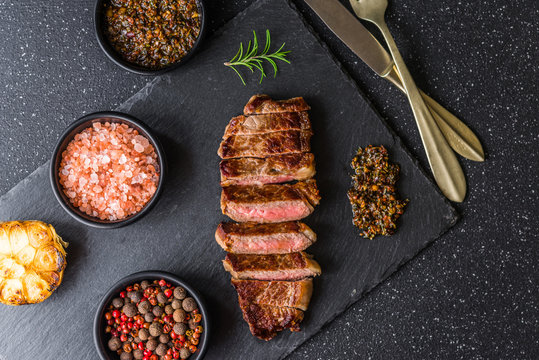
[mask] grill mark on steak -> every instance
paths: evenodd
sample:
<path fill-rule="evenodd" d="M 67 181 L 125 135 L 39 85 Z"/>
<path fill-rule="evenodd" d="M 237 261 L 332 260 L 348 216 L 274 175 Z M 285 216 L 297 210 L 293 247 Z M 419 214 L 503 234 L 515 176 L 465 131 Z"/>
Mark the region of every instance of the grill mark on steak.
<path fill-rule="evenodd" d="M 259 255 L 253 254 L 236 254 L 228 253 L 223 261 L 223 267 L 234 277 L 240 279 L 269 280 L 267 281 L 278 280 L 299 280 L 308 277 L 320 275 L 321 271 L 319 264 L 309 255 L 303 252 L 294 252 L 296 253 Z"/>
<path fill-rule="evenodd" d="M 246 254 L 279 254 L 302 251 L 311 245 L 316 241 L 316 235 L 306 224 L 299 222 L 291 222 L 268 224 L 238 223 L 227 222 L 219 225 L 216 231 L 215 236 L 216 240 L 225 251 L 233 253 Z"/>
<path fill-rule="evenodd" d="M 310 110 L 309 106 L 302 97 L 297 97 L 285 100 L 273 100 L 270 96 L 263 94 L 259 94 L 251 97 L 244 108 L 244 115 L 288 112 L 298 112 Z"/>
<path fill-rule="evenodd" d="M 223 139 L 233 135 L 249 135 L 288 130 L 310 130 L 311 126 L 307 112 L 286 112 L 284 113 L 250 115 L 246 116 L 242 115 L 232 118 L 225 130 Z"/>
<path fill-rule="evenodd" d="M 232 278 L 231 282 L 238 294 L 239 298 L 246 302 L 261 305 L 266 305 L 297 308 L 304 311 L 307 310 L 313 290 L 313 283 L 312 278 L 296 281 L 274 281 L 242 280 Z"/>
<path fill-rule="evenodd" d="M 310 139 L 313 134 L 309 131 L 288 130 L 254 135 L 237 135 L 231 136 L 222 141 L 217 154 L 224 159 L 240 157 L 263 157 L 282 154 L 310 152 Z"/>
<path fill-rule="evenodd" d="M 221 182 L 221 186 L 236 185 L 258 185 L 287 182 L 297 180 L 305 180 L 314 176 L 315 172 L 314 154 L 310 153 L 302 153 L 300 154 L 291 154 L 271 156 L 264 158 L 239 158 L 222 160 L 220 164 Z"/>
<path fill-rule="evenodd" d="M 274 184 L 259 186 L 250 185 L 246 186 L 234 185 L 223 188 L 221 196 L 221 207 L 222 213 L 239 222 L 246 222 L 273 223 L 299 220 L 311 214 L 314 206 L 318 204 L 320 198 L 315 180 L 307 180 L 298 182 L 294 184 Z"/>
<path fill-rule="evenodd" d="M 244 301 L 240 297 L 239 302 L 242 312 L 244 320 L 248 323 L 251 333 L 258 338 L 262 340 L 268 341 L 275 337 L 277 333 L 287 328 L 295 332 L 300 331 L 299 325 L 303 319 L 304 315 L 303 311 L 294 308 L 255 304 Z"/>

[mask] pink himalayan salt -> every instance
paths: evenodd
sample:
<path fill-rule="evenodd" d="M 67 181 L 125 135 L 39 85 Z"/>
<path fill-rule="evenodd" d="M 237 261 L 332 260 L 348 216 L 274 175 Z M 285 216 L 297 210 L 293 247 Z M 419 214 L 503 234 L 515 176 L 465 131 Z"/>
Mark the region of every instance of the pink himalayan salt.
<path fill-rule="evenodd" d="M 95 123 L 75 136 L 63 153 L 59 171 L 60 182 L 71 203 L 87 214 L 102 220 L 120 220 L 138 212 L 145 206 L 155 193 L 159 179 L 159 169 L 155 149 L 146 138 L 125 124 L 106 123 Z"/>

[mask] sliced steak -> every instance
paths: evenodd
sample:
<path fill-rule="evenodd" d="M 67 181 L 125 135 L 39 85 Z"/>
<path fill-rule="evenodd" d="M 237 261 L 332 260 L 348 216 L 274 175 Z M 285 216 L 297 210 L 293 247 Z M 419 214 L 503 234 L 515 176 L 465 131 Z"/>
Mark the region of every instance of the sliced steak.
<path fill-rule="evenodd" d="M 272 156 L 264 158 L 239 158 L 222 160 L 220 164 L 221 182 L 221 186 L 236 185 L 258 185 L 287 182 L 297 180 L 305 180 L 314 176 L 315 172 L 314 154 L 310 153 L 302 153 L 300 154 L 292 154 Z"/>
<path fill-rule="evenodd" d="M 285 100 L 272 100 L 270 96 L 262 94 L 252 96 L 244 108 L 244 115 L 257 114 L 277 113 L 286 112 L 300 112 L 309 110 L 310 108 L 302 97 L 298 97 Z"/>
<path fill-rule="evenodd" d="M 313 288 L 313 282 L 311 278 L 298 281 L 270 281 L 248 280 L 233 279 L 231 281 L 237 292 L 239 297 L 246 302 L 261 305 L 266 305 L 297 308 L 304 311 L 307 310 L 311 297 Z"/>
<path fill-rule="evenodd" d="M 223 188 L 221 198 L 221 208 L 223 213 L 238 222 L 248 222 L 271 223 L 300 220 L 311 214 L 314 210 L 313 206 L 318 204 L 320 198 L 315 180 L 299 181 L 294 184 L 274 184 L 259 186 L 246 186 L 234 185 Z"/>
<path fill-rule="evenodd" d="M 307 112 L 287 112 L 283 113 L 266 114 L 242 116 L 233 117 L 227 126 L 224 134 L 223 139 L 233 135 L 249 135 L 288 130 L 310 130 L 311 126 Z"/>
<path fill-rule="evenodd" d="M 233 253 L 246 254 L 280 254 L 305 250 L 309 246 L 316 241 L 316 235 L 306 224 L 299 222 L 290 222 L 270 224 L 236 223 L 227 222 L 219 225 L 215 234 L 216 240 L 225 251 Z"/>
<path fill-rule="evenodd" d="M 229 253 L 223 261 L 224 268 L 234 277 L 240 279 L 269 280 L 299 280 L 308 277 L 320 275 L 321 271 L 319 264 L 309 255 L 303 252 L 294 252 L 296 253 L 260 255 L 252 254 L 235 254 Z"/>
<path fill-rule="evenodd" d="M 265 305 L 259 305 L 247 302 L 243 302 L 240 298 L 239 301 L 240 307 L 242 311 L 244 320 L 248 323 L 251 333 L 259 339 L 268 341 L 275 337 L 277 333 L 287 328 L 293 331 L 300 331 L 299 325 L 303 319 L 304 315 L 303 311 L 294 308 L 284 307 L 280 307 Z"/>
<path fill-rule="evenodd" d="M 309 152 L 310 150 L 310 140 L 312 133 L 308 131 L 289 130 L 253 135 L 237 135 L 231 136 L 222 141 L 217 154 L 224 159 L 240 157 L 264 157 L 274 155 Z"/>

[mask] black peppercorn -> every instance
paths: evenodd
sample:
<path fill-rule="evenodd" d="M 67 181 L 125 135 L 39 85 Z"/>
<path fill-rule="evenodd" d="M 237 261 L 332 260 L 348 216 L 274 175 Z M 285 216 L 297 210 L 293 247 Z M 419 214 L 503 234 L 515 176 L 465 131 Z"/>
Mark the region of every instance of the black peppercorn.
<path fill-rule="evenodd" d="M 139 336 L 141 340 L 146 341 L 149 337 L 150 335 L 148 329 L 144 328 L 143 328 L 139 330 L 138 336 Z"/>
<path fill-rule="evenodd" d="M 165 304 L 166 303 L 168 298 L 166 296 L 163 292 L 159 292 L 156 297 L 157 301 L 161 304 Z"/>
<path fill-rule="evenodd" d="M 143 359 L 144 355 L 142 350 L 138 349 L 137 349 L 133 351 L 133 355 L 134 359 L 139 360 Z"/>
<path fill-rule="evenodd" d="M 185 299 L 187 295 L 186 290 L 182 287 L 177 287 L 174 289 L 174 293 L 173 293 L 175 298 L 181 300 Z"/>
<path fill-rule="evenodd" d="M 185 311 L 190 312 L 196 309 L 197 309 L 197 305 L 195 301 L 192 297 L 187 297 L 189 298 L 185 298 L 182 303 L 182 306 Z"/>
<path fill-rule="evenodd" d="M 156 336 L 156 337 L 162 334 L 163 328 L 161 324 L 157 322 L 155 322 L 151 324 L 149 328 L 149 332 L 151 336 Z"/>
<path fill-rule="evenodd" d="M 149 339 L 146 344 L 146 348 L 149 350 L 154 351 L 156 348 L 158 344 L 158 341 L 154 339 Z"/>
<path fill-rule="evenodd" d="M 112 351 L 116 351 L 120 349 L 122 345 L 122 343 L 118 337 L 113 337 L 109 340 L 108 345 L 109 349 Z"/>
<path fill-rule="evenodd" d="M 159 342 L 165 344 L 169 342 L 170 340 L 170 336 L 167 334 L 161 334 L 159 337 Z"/>
<path fill-rule="evenodd" d="M 181 348 L 179 352 L 181 360 L 182 359 L 187 359 L 191 355 L 190 351 L 186 348 Z"/>
<path fill-rule="evenodd" d="M 162 356 L 166 355 L 168 348 L 168 346 L 164 344 L 159 344 L 156 349 L 155 352 L 157 355 Z"/>
<path fill-rule="evenodd" d="M 112 300 L 112 304 L 114 308 L 119 309 L 123 307 L 124 306 L 124 302 L 122 298 L 119 297 Z"/>
<path fill-rule="evenodd" d="M 176 323 L 173 328 L 173 331 L 178 335 L 184 335 L 187 330 L 187 325 L 184 323 Z"/>
<path fill-rule="evenodd" d="M 162 316 L 164 312 L 163 308 L 157 305 L 155 306 L 154 306 L 152 311 L 155 316 L 158 317 Z"/>
<path fill-rule="evenodd" d="M 125 315 L 129 317 L 134 317 L 136 314 L 137 316 L 137 306 L 134 304 L 130 303 L 123 306 L 122 311 Z"/>
<path fill-rule="evenodd" d="M 122 352 L 120 356 L 120 360 L 132 360 L 133 358 L 133 354 L 130 352 Z"/>
<path fill-rule="evenodd" d="M 145 300 L 141 302 L 140 303 L 138 306 L 138 310 L 141 314 L 145 314 L 149 312 L 150 311 L 152 307 L 149 301 Z"/>
<path fill-rule="evenodd" d="M 174 299 L 171 304 L 172 308 L 175 309 L 180 309 L 181 307 L 181 300 L 177 299 Z"/>
<path fill-rule="evenodd" d="M 181 322 L 180 323 L 184 321 L 186 317 L 186 312 L 182 309 L 178 309 L 174 311 L 173 316 L 174 321 L 179 322 Z"/>
<path fill-rule="evenodd" d="M 133 303 L 137 303 L 141 301 L 143 297 L 143 295 L 141 291 L 133 291 L 128 294 L 128 295 Z"/>
<path fill-rule="evenodd" d="M 153 322 L 155 317 L 153 313 L 151 312 L 147 312 L 144 316 L 144 320 L 149 323 L 152 323 Z"/>

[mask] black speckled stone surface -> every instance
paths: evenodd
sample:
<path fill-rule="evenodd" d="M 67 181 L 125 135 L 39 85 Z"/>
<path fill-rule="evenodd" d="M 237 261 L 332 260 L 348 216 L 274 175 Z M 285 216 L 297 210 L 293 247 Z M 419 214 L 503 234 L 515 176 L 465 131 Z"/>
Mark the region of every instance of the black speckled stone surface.
<path fill-rule="evenodd" d="M 486 163 L 462 161 L 468 180 L 470 191 L 465 203 L 457 206 L 462 216 L 457 226 L 291 355 L 291 359 L 413 358 L 536 359 L 539 355 L 539 309 L 537 219 L 538 120 L 537 115 L 538 3 L 533 0 L 520 0 L 509 3 L 499 0 L 470 2 L 449 0 L 444 2 L 392 2 L 388 11 L 388 23 L 418 85 L 464 120 L 480 137 L 487 153 Z M 0 1 L 0 29 L 2 49 L 0 56 L 0 155 L 0 189 L 5 192 L 47 160 L 56 139 L 66 125 L 84 113 L 116 107 L 143 86 L 149 79 L 124 72 L 105 59 L 94 38 L 91 20 L 93 1 L 20 1 Z M 385 82 L 377 78 L 320 23 L 300 0 L 295 2 L 375 106 L 425 167 L 426 162 L 409 108 L 403 96 Z M 211 29 L 215 30 L 252 1 L 208 1 Z"/>

